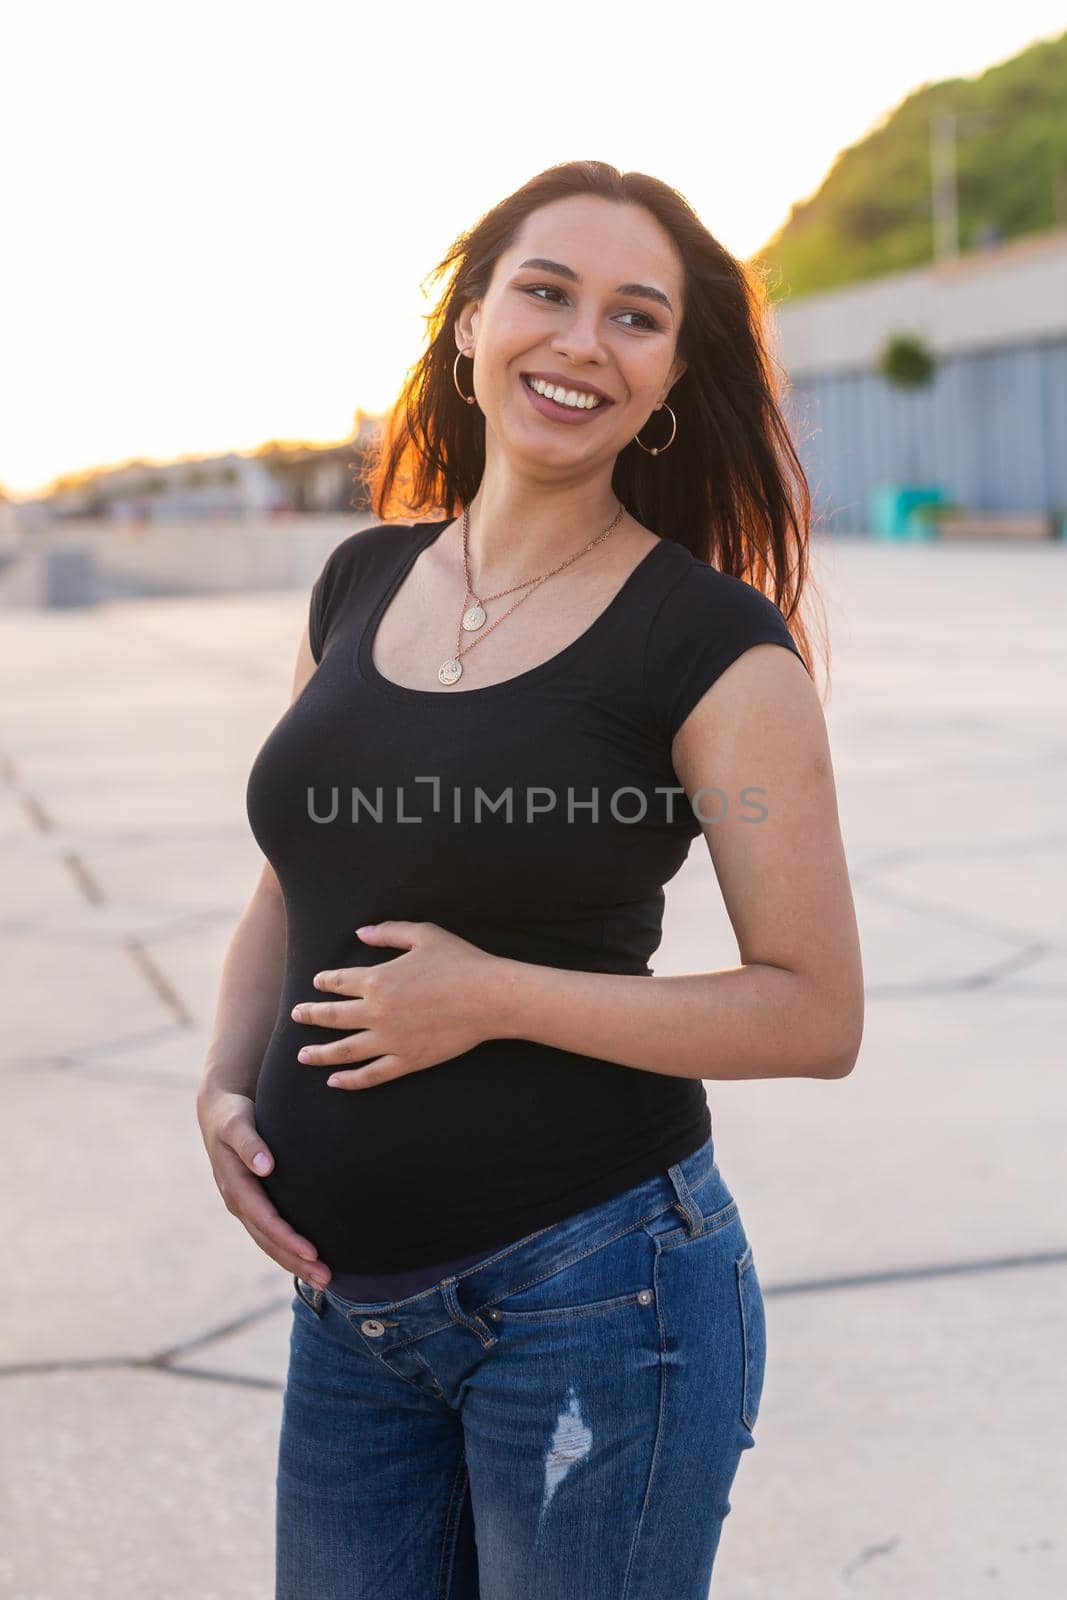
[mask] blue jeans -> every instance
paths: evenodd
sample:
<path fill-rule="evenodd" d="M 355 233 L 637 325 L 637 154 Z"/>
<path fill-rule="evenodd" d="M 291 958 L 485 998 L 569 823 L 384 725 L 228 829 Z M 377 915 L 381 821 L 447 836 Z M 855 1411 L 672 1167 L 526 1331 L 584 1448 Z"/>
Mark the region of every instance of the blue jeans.
<path fill-rule="evenodd" d="M 705 1600 L 740 1454 L 753 1446 L 766 1354 L 764 1302 L 739 1210 L 720 1173 L 710 1139 L 687 1159 L 606 1202 L 524 1237 L 482 1263 L 399 1302 L 357 1304 L 297 1278 L 277 1472 L 276 1600 Z"/>

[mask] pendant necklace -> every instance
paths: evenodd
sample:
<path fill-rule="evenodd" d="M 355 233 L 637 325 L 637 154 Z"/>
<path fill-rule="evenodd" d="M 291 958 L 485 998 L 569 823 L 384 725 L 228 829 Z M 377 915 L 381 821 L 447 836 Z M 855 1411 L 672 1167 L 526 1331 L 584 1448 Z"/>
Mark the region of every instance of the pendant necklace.
<path fill-rule="evenodd" d="M 486 615 L 482 601 L 472 590 L 468 545 L 469 523 L 469 508 L 464 506 L 462 530 L 466 587 L 463 612 L 457 635 L 457 645 L 455 655 L 441 664 L 438 670 L 439 681 L 445 685 L 452 685 L 459 679 L 463 670 L 461 658 L 490 633 L 546 580 L 566 568 L 598 544 L 612 532 L 622 517 L 624 509 L 620 501 L 616 514 L 608 528 L 574 555 L 544 574 L 483 597 L 487 600 L 495 599 L 521 588 L 527 587 L 527 592 L 465 648 L 460 648 L 463 632 L 476 632 L 484 626 Z M 467 607 L 467 601 L 472 597 L 475 603 Z"/>

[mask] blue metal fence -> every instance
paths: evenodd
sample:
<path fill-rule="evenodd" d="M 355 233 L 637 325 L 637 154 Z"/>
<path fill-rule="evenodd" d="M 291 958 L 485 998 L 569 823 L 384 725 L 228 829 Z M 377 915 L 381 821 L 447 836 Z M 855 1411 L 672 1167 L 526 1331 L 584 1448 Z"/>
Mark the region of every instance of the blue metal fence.
<path fill-rule="evenodd" d="M 931 386 L 912 392 L 892 387 L 877 373 L 846 371 L 793 378 L 786 409 L 797 450 L 812 488 L 815 524 L 829 532 L 870 532 L 871 490 L 883 483 L 937 484 L 946 498 L 976 511 L 1067 512 L 1067 340 L 1056 340 L 942 357 Z"/>

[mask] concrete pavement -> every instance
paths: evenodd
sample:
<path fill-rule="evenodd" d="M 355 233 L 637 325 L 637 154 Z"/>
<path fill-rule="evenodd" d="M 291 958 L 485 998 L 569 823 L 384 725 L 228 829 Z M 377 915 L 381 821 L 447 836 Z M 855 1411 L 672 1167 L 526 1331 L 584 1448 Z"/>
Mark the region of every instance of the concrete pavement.
<path fill-rule="evenodd" d="M 826 713 L 863 945 L 869 1007 L 862 1056 L 848 1080 L 709 1083 L 718 1161 L 741 1204 L 767 1301 L 769 1360 L 755 1449 L 742 1461 L 716 1567 L 715 1600 L 1051 1599 L 1067 1592 L 1061 1489 L 1067 1475 L 1067 1411 L 1059 1357 L 1067 1339 L 1067 1224 L 1063 1180 L 1067 1014 L 1065 547 L 899 546 L 847 540 L 819 545 L 819 574 L 831 621 L 834 687 Z M 193 1103 L 224 950 L 261 864 L 243 813 L 248 766 L 286 702 L 307 590 L 119 601 L 72 612 L 17 610 L 3 616 L 0 963 L 7 1020 L 0 1049 L 8 1293 L 0 1310 L 0 1595 L 11 1600 L 265 1600 L 273 1593 L 273 1475 L 290 1314 L 290 1281 L 221 1206 L 200 1140 Z M 706 850 L 699 842 L 671 886 L 657 973 L 735 965 L 737 955 Z"/>

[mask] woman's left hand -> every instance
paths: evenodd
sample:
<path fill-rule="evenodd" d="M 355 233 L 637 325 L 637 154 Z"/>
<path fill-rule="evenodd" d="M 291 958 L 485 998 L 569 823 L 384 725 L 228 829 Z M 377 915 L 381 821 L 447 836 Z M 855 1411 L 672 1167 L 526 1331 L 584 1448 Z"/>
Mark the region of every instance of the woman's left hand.
<path fill-rule="evenodd" d="M 364 943 L 405 949 L 406 954 L 377 964 L 323 971 L 314 976 L 315 987 L 345 998 L 297 1005 L 290 1014 L 296 1021 L 334 1029 L 362 1029 L 351 1037 L 301 1049 L 297 1059 L 310 1065 L 335 1068 L 377 1057 L 371 1064 L 331 1073 L 328 1085 L 349 1089 L 369 1087 L 431 1067 L 465 1052 L 497 1033 L 494 1004 L 501 991 L 500 978 L 504 962 L 433 923 L 393 920 L 355 931 Z"/>

